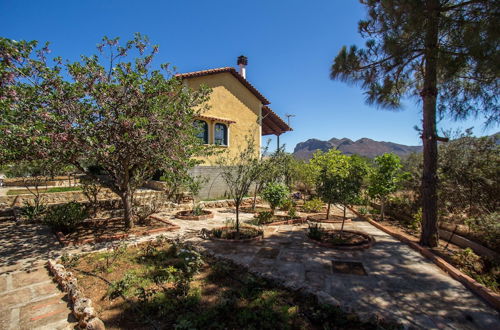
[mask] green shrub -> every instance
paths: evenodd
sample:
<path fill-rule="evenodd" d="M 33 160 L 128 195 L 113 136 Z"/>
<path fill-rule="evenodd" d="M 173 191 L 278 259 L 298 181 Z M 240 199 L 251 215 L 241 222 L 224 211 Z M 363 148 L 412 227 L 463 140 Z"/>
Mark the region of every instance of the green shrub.
<path fill-rule="evenodd" d="M 277 183 L 273 183 L 266 186 L 261 195 L 270 205 L 273 211 L 278 207 L 282 206 L 287 200 L 290 193 L 288 189 L 285 185 Z"/>
<path fill-rule="evenodd" d="M 359 213 L 362 215 L 366 215 L 368 212 L 367 208 L 363 207 L 359 208 Z"/>
<path fill-rule="evenodd" d="M 297 218 L 297 213 L 295 207 L 293 207 L 288 210 L 288 217 L 291 219 Z"/>
<path fill-rule="evenodd" d="M 80 223 L 82 223 L 84 219 L 88 217 L 87 209 L 82 205 L 78 203 L 73 201 L 65 204 L 55 206 L 50 208 L 47 212 L 44 218 L 43 222 L 49 226 L 56 231 L 60 231 L 64 233 L 69 233 L 74 231 Z"/>
<path fill-rule="evenodd" d="M 199 216 L 203 214 L 203 209 L 202 205 L 198 204 L 194 206 L 192 210 L 192 214 L 195 216 Z"/>
<path fill-rule="evenodd" d="M 473 218 L 467 219 L 465 222 L 471 231 L 477 235 L 487 246 L 494 250 L 500 250 L 500 212 L 491 212 L 493 213 L 486 214 Z"/>
<path fill-rule="evenodd" d="M 324 234 L 324 231 L 320 224 L 316 224 L 309 224 L 308 231 L 308 237 L 315 240 L 321 240 Z"/>
<path fill-rule="evenodd" d="M 257 214 L 256 219 L 257 224 L 260 225 L 272 222 L 273 213 L 269 211 L 262 211 Z"/>
<path fill-rule="evenodd" d="M 20 211 L 21 216 L 29 221 L 34 221 L 39 219 L 43 214 L 46 210 L 46 206 L 44 204 L 40 203 L 36 203 L 33 205 L 30 204 L 25 202 L 24 206 Z"/>
<path fill-rule="evenodd" d="M 305 202 L 303 206 L 304 211 L 310 213 L 317 213 L 321 211 L 324 205 L 324 203 L 319 198 L 315 198 L 311 200 Z"/>
<path fill-rule="evenodd" d="M 456 264 L 458 264 L 460 268 L 467 272 L 471 272 L 482 273 L 484 266 L 481 257 L 474 253 L 471 248 L 466 248 L 456 252 L 452 257 Z"/>
<path fill-rule="evenodd" d="M 282 203 L 281 208 L 284 211 L 288 211 L 294 207 L 295 205 L 294 201 L 292 199 L 288 198 Z"/>

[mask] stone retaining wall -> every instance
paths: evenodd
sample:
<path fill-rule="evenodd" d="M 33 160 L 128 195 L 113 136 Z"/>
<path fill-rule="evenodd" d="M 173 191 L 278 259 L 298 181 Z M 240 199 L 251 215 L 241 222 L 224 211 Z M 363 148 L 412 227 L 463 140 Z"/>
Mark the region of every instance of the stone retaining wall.
<path fill-rule="evenodd" d="M 49 260 L 47 264 L 50 271 L 59 285 L 68 295 L 69 300 L 71 304 L 73 314 L 77 318 L 79 326 L 82 329 L 104 330 L 105 326 L 101 319 L 98 316 L 94 308 L 90 299 L 83 296 L 83 294 L 78 284 L 77 279 L 71 272 L 67 271 L 64 266 L 53 260 Z"/>

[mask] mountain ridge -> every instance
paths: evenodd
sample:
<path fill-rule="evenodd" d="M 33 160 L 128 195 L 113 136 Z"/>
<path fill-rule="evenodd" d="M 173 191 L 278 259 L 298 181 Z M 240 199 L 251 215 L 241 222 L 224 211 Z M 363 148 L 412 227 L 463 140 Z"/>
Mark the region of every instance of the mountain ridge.
<path fill-rule="evenodd" d="M 318 150 L 325 152 L 331 149 L 338 149 L 344 154 L 350 155 L 355 154 L 366 157 L 372 158 L 384 153 L 393 152 L 401 157 L 405 157 L 412 153 L 422 151 L 422 146 L 411 146 L 385 141 L 376 141 L 372 139 L 364 137 L 354 141 L 348 138 L 343 138 L 339 139 L 334 137 L 326 141 L 312 138 L 297 144 L 294 149 L 294 156 L 301 159 L 310 159 L 315 151 Z"/>

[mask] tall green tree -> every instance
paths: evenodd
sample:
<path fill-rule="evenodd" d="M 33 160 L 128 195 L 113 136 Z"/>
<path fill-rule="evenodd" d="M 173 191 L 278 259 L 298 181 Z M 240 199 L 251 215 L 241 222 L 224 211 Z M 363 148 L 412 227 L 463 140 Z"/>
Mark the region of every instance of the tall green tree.
<path fill-rule="evenodd" d="M 331 78 L 360 84 L 366 92 L 368 103 L 391 109 L 399 108 L 403 98 L 415 98 L 422 106 L 423 119 L 422 136 L 424 151 L 424 163 L 421 187 L 422 193 L 423 225 L 420 243 L 427 246 L 438 246 L 437 217 L 437 142 L 444 139 L 438 136 L 436 126 L 436 116 L 449 115 L 453 118 L 460 119 L 481 114 L 485 116 L 487 125 L 500 121 L 500 112 L 498 108 L 498 98 L 500 65 L 498 18 L 500 14 L 500 2 L 491 0 L 359 0 L 367 8 L 368 16 L 358 24 L 361 37 L 367 39 L 365 47 L 361 49 L 355 46 L 342 47 L 331 68 Z"/>
<path fill-rule="evenodd" d="M 346 207 L 354 201 L 358 196 L 365 176 L 367 172 L 366 163 L 358 157 L 349 156 L 341 154 L 340 151 L 332 149 L 325 153 L 317 151 L 309 163 L 314 167 L 317 174 L 316 179 L 316 187 L 317 192 L 328 205 L 326 218 L 329 219 L 331 204 L 339 204 L 343 206 L 344 212 L 344 221 L 346 213 Z"/>
<path fill-rule="evenodd" d="M 157 171 L 186 173 L 186 169 L 195 163 L 192 157 L 203 151 L 202 146 L 195 136 L 194 118 L 203 110 L 209 91 L 205 89 L 194 91 L 188 89 L 170 73 L 167 65 L 161 65 L 159 70 L 151 67 L 159 46 L 152 46 L 146 37 L 137 34 L 134 39 L 121 45 L 118 39 L 103 38 L 96 55 L 82 56 L 80 61 L 71 63 L 55 57 L 55 65 L 48 65 L 48 47 L 38 48 L 36 42 L 19 42 L 4 38 L 0 39 L 0 109 L 1 113 L 0 130 L 0 158 L 11 160 L 47 159 L 74 165 L 79 170 L 108 187 L 121 198 L 124 208 L 126 227 L 133 227 L 133 197 L 135 190 L 139 187 Z M 85 163 L 98 164 L 105 175 L 99 176 L 85 167 Z"/>
<path fill-rule="evenodd" d="M 386 200 L 389 195 L 397 190 L 401 181 L 404 179 L 405 175 L 401 170 L 402 166 L 399 157 L 392 153 L 387 153 L 376 157 L 374 160 L 375 166 L 371 171 L 369 175 L 369 181 L 368 192 L 370 196 L 379 199 L 381 206 L 381 219 L 384 220 Z"/>

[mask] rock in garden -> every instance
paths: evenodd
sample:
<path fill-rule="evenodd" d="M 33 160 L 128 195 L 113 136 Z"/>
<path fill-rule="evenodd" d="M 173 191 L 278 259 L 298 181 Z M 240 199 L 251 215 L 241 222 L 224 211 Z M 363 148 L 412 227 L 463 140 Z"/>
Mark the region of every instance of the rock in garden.
<path fill-rule="evenodd" d="M 74 303 L 73 309 L 75 316 L 79 319 L 83 317 L 85 308 L 90 307 L 92 307 L 92 302 L 90 299 L 86 298 L 78 298 Z"/>
<path fill-rule="evenodd" d="M 105 328 L 105 326 L 103 322 L 99 318 L 95 317 L 93 318 L 87 322 L 85 329 L 90 330 L 104 330 Z"/>

